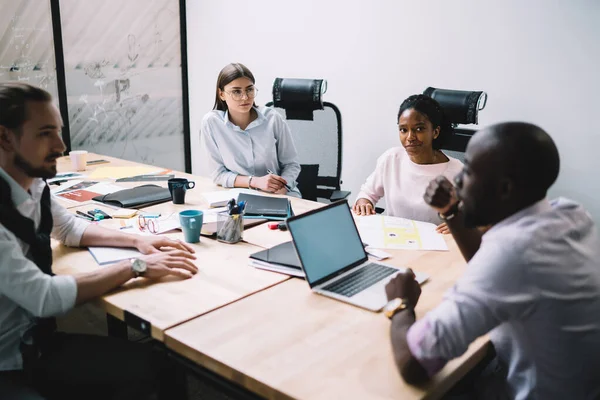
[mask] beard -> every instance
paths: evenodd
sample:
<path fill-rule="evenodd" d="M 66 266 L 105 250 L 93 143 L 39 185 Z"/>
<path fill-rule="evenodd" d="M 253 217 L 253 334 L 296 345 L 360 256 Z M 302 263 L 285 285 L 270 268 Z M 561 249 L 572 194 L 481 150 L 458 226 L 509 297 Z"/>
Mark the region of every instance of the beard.
<path fill-rule="evenodd" d="M 56 165 L 49 167 L 36 167 L 26 160 L 20 154 L 16 153 L 14 158 L 14 162 L 15 166 L 22 170 L 26 175 L 32 178 L 38 178 L 47 179 L 55 177 L 57 173 L 57 169 Z M 52 153 L 46 157 L 46 161 L 51 161 L 63 155 L 59 153 Z"/>
<path fill-rule="evenodd" d="M 463 223 L 466 228 L 474 228 L 486 226 L 491 224 L 493 218 L 491 218 L 494 212 L 494 207 L 490 207 L 490 205 L 495 203 L 493 199 L 481 199 L 468 204 L 463 201 L 461 205 L 461 210 L 463 214 Z"/>
<path fill-rule="evenodd" d="M 479 216 L 475 213 L 463 207 L 463 222 L 465 227 L 468 228 L 476 228 L 476 227 L 485 225 L 485 224 L 481 222 Z"/>

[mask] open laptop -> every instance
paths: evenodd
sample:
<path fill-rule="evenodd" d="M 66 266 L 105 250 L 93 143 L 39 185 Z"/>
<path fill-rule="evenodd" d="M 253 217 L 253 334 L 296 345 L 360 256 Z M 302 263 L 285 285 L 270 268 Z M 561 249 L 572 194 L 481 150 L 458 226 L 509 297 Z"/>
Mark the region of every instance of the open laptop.
<path fill-rule="evenodd" d="M 369 260 L 365 251 L 347 201 L 340 201 L 319 209 L 287 219 L 287 226 L 292 236 L 294 246 L 309 285 L 314 292 L 373 311 L 380 311 L 386 303 L 385 285 L 397 274 L 405 269 Z M 426 280 L 426 275 L 416 274 L 420 284 Z"/>

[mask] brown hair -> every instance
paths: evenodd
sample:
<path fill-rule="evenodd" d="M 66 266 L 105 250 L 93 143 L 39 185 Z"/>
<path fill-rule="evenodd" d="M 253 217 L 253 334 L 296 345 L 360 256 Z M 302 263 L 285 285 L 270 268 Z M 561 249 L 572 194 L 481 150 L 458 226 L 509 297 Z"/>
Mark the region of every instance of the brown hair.
<path fill-rule="evenodd" d="M 45 102 L 52 102 L 52 95 L 43 89 L 25 83 L 15 82 L 2 82 L 0 85 L 0 125 L 19 133 L 22 126 L 27 120 L 27 110 L 26 106 L 28 101 Z"/>
<path fill-rule="evenodd" d="M 217 81 L 215 103 L 213 109 L 216 110 L 227 111 L 227 103 L 221 99 L 219 95 L 219 90 L 223 90 L 226 85 L 239 78 L 244 77 L 249 78 L 254 85 L 255 79 L 251 71 L 247 67 L 240 63 L 230 63 L 223 68 L 220 72 Z"/>

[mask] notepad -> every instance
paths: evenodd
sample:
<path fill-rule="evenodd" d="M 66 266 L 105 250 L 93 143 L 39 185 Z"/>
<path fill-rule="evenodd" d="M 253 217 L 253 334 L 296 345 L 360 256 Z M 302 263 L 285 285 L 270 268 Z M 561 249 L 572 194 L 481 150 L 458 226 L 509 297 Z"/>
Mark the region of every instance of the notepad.
<path fill-rule="evenodd" d="M 143 255 L 142 253 L 137 250 L 133 248 L 124 248 L 102 247 L 89 247 L 88 250 L 93 257 L 99 265 L 106 265 L 133 258 L 137 258 Z"/>
<path fill-rule="evenodd" d="M 120 218 L 127 219 L 135 216 L 138 212 L 138 210 L 132 209 L 121 208 L 110 213 L 113 218 Z"/>

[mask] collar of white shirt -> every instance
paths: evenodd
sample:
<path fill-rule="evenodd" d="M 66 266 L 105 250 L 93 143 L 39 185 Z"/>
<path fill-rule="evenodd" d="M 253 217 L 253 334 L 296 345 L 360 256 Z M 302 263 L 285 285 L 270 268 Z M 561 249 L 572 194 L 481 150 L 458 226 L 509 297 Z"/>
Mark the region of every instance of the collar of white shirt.
<path fill-rule="evenodd" d="M 249 124 L 246 128 L 246 130 L 256 127 L 260 125 L 266 121 L 266 117 L 259 107 L 253 107 L 257 114 L 257 118 Z M 222 114 L 223 122 L 224 124 L 229 126 L 233 129 L 238 131 L 243 132 L 240 127 L 234 124 L 230 121 L 229 116 L 228 109 Z"/>
<path fill-rule="evenodd" d="M 30 189 L 30 193 L 28 192 L 20 185 L 4 170 L 0 167 L 0 175 L 8 184 L 10 188 L 11 192 L 11 196 L 15 207 L 19 207 L 23 204 L 27 202 L 39 202 L 41 198 L 45 184 L 43 180 L 38 178 L 35 179 Z"/>

